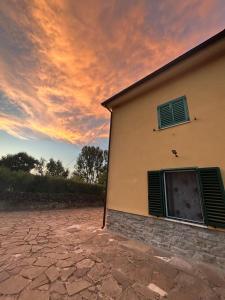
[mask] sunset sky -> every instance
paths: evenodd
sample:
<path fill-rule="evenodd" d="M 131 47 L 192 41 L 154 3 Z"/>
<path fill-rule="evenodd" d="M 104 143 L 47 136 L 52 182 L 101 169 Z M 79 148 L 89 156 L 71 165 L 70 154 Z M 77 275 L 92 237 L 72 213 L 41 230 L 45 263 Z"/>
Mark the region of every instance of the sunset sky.
<path fill-rule="evenodd" d="M 108 141 L 109 113 L 99 105 L 105 99 L 136 81 L 225 28 L 225 0 L 190 0 L 186 1 L 174 0 L 1 0 L 0 5 L 0 156 L 21 151 L 25 151 L 36 157 L 61 159 L 65 166 L 72 167 L 81 147 L 87 144 L 92 144 L 107 148 Z"/>

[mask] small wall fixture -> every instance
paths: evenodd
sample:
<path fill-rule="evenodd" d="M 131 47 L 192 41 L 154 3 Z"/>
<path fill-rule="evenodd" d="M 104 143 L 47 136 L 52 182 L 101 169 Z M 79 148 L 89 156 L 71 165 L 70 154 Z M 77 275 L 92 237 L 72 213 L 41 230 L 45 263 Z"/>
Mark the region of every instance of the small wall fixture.
<path fill-rule="evenodd" d="M 175 150 L 170 151 L 173 152 L 171 153 L 175 155 L 175 157 L 178 157 L 177 151 Z"/>

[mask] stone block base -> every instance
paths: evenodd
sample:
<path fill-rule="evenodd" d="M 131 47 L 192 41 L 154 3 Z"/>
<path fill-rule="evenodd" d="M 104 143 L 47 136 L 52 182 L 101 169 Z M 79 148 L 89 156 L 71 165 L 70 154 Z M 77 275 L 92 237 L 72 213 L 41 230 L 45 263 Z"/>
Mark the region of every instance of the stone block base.
<path fill-rule="evenodd" d="M 129 238 L 138 240 L 156 247 L 163 248 L 172 252 L 175 254 L 184 256 L 195 259 L 199 261 L 203 261 L 213 263 L 223 268 L 225 267 L 225 231 L 201 227 L 190 224 L 186 224 L 166 219 L 149 216 L 148 217 L 107 209 L 107 228 L 112 231 L 119 233 Z"/>

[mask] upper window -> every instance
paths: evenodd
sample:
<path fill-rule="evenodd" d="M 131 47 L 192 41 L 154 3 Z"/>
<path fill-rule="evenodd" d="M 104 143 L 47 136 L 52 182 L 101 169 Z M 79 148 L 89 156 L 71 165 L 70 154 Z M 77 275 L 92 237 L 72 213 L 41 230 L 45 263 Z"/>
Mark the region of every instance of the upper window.
<path fill-rule="evenodd" d="M 185 95 L 181 97 L 177 98 L 161 105 L 157 107 L 158 111 L 158 119 L 159 129 L 164 128 L 188 121 L 189 121 L 189 116 L 188 112 L 187 101 Z"/>

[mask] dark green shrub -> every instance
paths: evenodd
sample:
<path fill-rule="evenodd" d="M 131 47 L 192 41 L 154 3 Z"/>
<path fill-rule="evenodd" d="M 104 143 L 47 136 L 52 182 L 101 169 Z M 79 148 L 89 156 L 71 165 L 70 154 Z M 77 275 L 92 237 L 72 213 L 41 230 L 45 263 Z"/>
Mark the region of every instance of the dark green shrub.
<path fill-rule="evenodd" d="M 62 177 L 41 176 L 23 172 L 21 171 L 11 171 L 8 169 L 0 166 L 0 192 L 10 191 L 15 192 L 22 192 L 45 193 L 75 193 L 96 194 L 100 194 L 104 192 L 102 186 L 98 185 L 82 183 L 77 182 L 72 179 L 66 179 Z"/>

